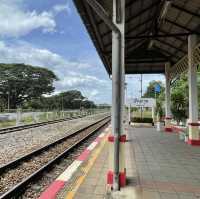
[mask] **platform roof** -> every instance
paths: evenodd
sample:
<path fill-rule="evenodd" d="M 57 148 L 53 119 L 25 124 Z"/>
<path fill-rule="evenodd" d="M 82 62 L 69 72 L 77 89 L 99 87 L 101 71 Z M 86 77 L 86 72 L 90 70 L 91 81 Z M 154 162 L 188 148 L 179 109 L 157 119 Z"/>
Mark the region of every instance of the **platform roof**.
<path fill-rule="evenodd" d="M 164 0 L 126 0 L 125 44 L 125 68 L 126 74 L 137 74 L 164 73 L 165 69 L 164 65 L 166 61 L 170 61 L 172 65 L 182 58 L 187 52 L 187 34 L 200 34 L 200 0 L 172 0 L 167 9 L 166 15 L 162 17 L 167 6 L 167 2 Z M 101 58 L 108 73 L 111 74 L 112 67 L 111 53 L 112 55 L 112 36 L 111 31 L 103 21 L 99 18 L 88 4 L 86 0 L 74 0 L 76 6 L 91 38 Z M 109 14 L 112 19 L 112 0 L 97 0 Z"/>

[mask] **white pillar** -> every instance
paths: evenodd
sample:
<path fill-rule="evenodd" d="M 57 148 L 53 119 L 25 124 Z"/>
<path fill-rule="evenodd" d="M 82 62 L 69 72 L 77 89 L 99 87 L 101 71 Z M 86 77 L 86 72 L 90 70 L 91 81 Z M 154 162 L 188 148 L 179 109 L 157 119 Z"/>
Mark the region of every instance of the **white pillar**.
<path fill-rule="evenodd" d="M 170 96 L 170 64 L 169 62 L 165 64 L 165 131 L 168 132 L 172 132 L 171 123 L 171 116 L 170 101 L 171 101 Z"/>
<path fill-rule="evenodd" d="M 131 124 L 131 102 L 128 107 L 128 123 Z"/>
<path fill-rule="evenodd" d="M 122 0 L 118 1 L 113 1 L 113 22 L 117 27 L 120 31 L 121 37 L 120 42 L 120 48 L 121 48 L 119 52 L 117 52 L 119 45 L 119 36 L 116 32 L 112 31 L 112 131 L 114 138 L 114 147 L 111 143 L 110 150 L 110 169 L 113 169 L 113 189 L 118 190 L 123 183 L 120 180 L 125 179 L 124 164 L 124 153 L 123 155 L 124 150 L 123 143 L 120 141 L 124 132 L 124 105 L 125 83 L 124 54 L 124 50 L 125 46 L 124 42 L 125 14 L 125 1 Z M 122 5 L 120 5 L 121 22 L 118 24 L 116 20 L 117 8 L 116 2 L 118 2 Z M 119 57 L 120 55 L 120 67 L 117 69 Z M 109 180 L 109 173 L 108 178 Z"/>
<path fill-rule="evenodd" d="M 170 102 L 170 70 L 169 72 L 170 67 L 170 63 L 166 63 L 165 66 L 165 83 L 166 81 L 165 85 L 166 83 L 165 92 L 165 114 L 167 117 L 171 117 Z"/>
<path fill-rule="evenodd" d="M 197 66 L 194 61 L 193 54 L 195 47 L 197 43 L 197 39 L 196 35 L 189 35 L 188 38 L 188 71 L 189 91 L 189 139 L 188 143 L 194 145 L 200 145 L 200 141 L 198 123 L 198 101 L 197 82 Z"/>
<path fill-rule="evenodd" d="M 155 122 L 154 116 L 155 118 L 154 113 L 155 115 L 154 111 L 155 113 L 154 106 L 152 106 L 152 120 L 154 124 Z"/>

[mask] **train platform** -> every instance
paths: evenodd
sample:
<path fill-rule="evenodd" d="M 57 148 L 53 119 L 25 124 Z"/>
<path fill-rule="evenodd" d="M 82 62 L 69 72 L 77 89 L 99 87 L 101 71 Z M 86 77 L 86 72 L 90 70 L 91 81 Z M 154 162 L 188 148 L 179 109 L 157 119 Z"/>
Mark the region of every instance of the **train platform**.
<path fill-rule="evenodd" d="M 71 171 L 77 168 L 73 175 L 65 172 L 58 179 L 62 179 L 66 178 L 69 180 L 61 186 L 59 191 L 51 198 L 52 190 L 48 190 L 48 198 L 67 199 L 87 199 L 91 198 L 98 199 L 122 199 L 189 199 L 195 199 L 200 198 L 200 178 L 199 174 L 200 170 L 200 148 L 186 144 L 179 140 L 177 133 L 173 133 L 157 132 L 155 128 L 137 128 L 129 127 L 128 130 L 127 141 L 125 145 L 126 155 L 127 185 L 118 192 L 111 192 L 109 187 L 106 184 L 106 176 L 108 169 L 108 146 L 107 137 L 110 132 L 110 127 L 100 135 L 100 139 L 97 144 L 92 144 L 88 147 L 92 149 L 85 161 L 77 167 L 75 165 L 71 167 Z"/>

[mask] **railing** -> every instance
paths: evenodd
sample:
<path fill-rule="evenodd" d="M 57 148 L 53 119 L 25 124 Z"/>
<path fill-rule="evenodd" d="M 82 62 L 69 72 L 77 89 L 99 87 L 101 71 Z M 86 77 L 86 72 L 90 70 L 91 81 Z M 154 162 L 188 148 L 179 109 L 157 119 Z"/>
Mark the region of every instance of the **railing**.
<path fill-rule="evenodd" d="M 41 122 L 45 122 L 50 120 L 54 120 L 66 118 L 70 118 L 80 116 L 86 116 L 95 114 L 102 113 L 110 112 L 110 109 L 93 109 L 73 110 L 66 110 L 60 111 L 56 110 L 52 111 L 47 111 L 35 110 L 34 112 L 29 110 L 30 111 L 20 109 L 10 112 L 5 113 L 0 113 L 0 128 L 3 128 L 11 126 L 16 126 L 35 123 Z"/>
<path fill-rule="evenodd" d="M 180 76 L 181 73 L 185 72 L 188 68 L 188 55 L 186 55 L 181 59 L 174 65 L 172 67 L 170 71 L 170 79 L 172 80 Z M 200 42 L 195 48 L 193 55 L 194 60 L 195 64 L 196 64 L 200 63 Z"/>

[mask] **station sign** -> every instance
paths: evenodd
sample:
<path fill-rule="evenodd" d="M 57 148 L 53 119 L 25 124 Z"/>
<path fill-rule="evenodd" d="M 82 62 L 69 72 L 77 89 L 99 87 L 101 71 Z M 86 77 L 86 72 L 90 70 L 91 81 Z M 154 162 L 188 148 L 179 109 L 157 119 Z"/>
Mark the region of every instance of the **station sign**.
<path fill-rule="evenodd" d="M 155 90 L 155 92 L 160 93 L 161 91 L 161 86 L 158 84 L 156 84 L 154 88 Z"/>
<path fill-rule="evenodd" d="M 132 98 L 130 99 L 129 100 L 129 104 L 133 107 L 147 107 L 151 108 L 155 106 L 155 99 L 153 98 Z"/>

